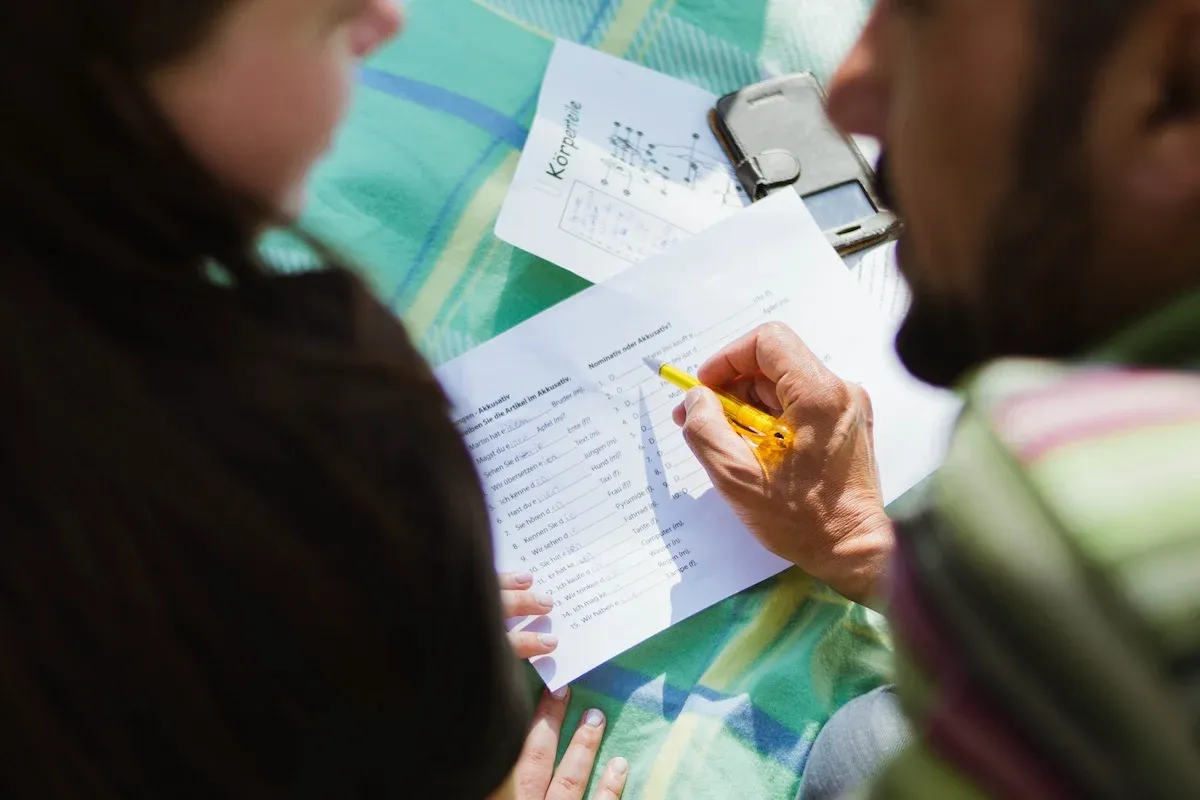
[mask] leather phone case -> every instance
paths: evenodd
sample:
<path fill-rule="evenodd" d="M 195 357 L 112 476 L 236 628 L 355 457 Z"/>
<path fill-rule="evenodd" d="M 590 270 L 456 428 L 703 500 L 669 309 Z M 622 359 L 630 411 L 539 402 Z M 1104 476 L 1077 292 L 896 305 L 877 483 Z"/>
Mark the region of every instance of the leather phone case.
<path fill-rule="evenodd" d="M 757 201 L 776 191 L 795 190 L 803 199 L 856 180 L 874 207 L 875 213 L 861 220 L 850 221 L 826 233 L 837 250 L 844 255 L 892 237 L 899 227 L 898 218 L 881 204 L 874 182 L 874 173 L 851 138 L 839 133 L 827 116 L 824 92 L 815 77 L 806 72 L 770 79 L 721 98 L 710 114 L 710 126 L 734 166 L 737 178 L 748 196 Z"/>

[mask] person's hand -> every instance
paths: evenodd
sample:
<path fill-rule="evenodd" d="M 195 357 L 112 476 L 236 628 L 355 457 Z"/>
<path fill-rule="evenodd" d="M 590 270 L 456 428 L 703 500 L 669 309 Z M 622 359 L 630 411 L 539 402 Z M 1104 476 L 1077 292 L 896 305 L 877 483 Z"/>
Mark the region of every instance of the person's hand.
<path fill-rule="evenodd" d="M 730 426 L 714 393 L 705 387 L 691 390 L 673 414 L 689 445 L 715 485 L 753 534 L 773 553 L 792 562 L 849 599 L 867 603 L 893 547 L 893 529 L 884 511 L 873 445 L 873 420 L 870 399 L 860 386 L 842 381 L 821 362 L 792 330 L 779 323 L 767 323 L 736 341 L 708 360 L 698 371 L 699 380 L 779 416 L 794 432 L 794 442 L 784 451 L 756 450 Z"/>
<path fill-rule="evenodd" d="M 535 711 L 532 727 L 514 770 L 515 800 L 582 800 L 592 773 L 606 723 L 604 715 L 597 709 L 586 711 L 581 718 L 561 762 L 555 770 L 555 761 L 569 700 L 569 691 L 565 687 L 556 695 L 545 691 Z M 629 769 L 628 761 L 618 757 L 609 761 L 597 782 L 592 800 L 618 800 L 622 795 Z"/>
<path fill-rule="evenodd" d="M 501 574 L 499 578 L 504 618 L 509 619 L 530 616 L 540 616 L 549 613 L 554 604 L 551 596 L 531 591 L 534 578 L 531 574 Z M 558 640 L 554 634 L 525 631 L 510 631 L 508 635 L 510 642 L 517 657 L 523 660 L 551 653 L 557 648 Z"/>

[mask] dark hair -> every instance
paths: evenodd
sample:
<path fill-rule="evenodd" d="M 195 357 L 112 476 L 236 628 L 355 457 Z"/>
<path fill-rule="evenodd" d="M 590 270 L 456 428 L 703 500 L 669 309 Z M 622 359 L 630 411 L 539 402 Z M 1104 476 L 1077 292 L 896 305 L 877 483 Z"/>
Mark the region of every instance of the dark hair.
<path fill-rule="evenodd" d="M 221 185 L 197 163 L 156 108 L 144 83 L 147 71 L 197 46 L 233 0 L 35 0 L 0 7 L 0 226 L 0 638 L 0 795 L 50 797 L 278 796 L 298 786 L 343 797 L 349 786 L 387 787 L 389 766 L 410 783 L 415 773 L 433 773 L 438 797 L 479 796 L 495 787 L 515 757 L 510 727 L 522 725 L 519 706 L 495 695 L 511 683 L 514 666 L 504 640 L 480 484 L 433 376 L 404 336 L 337 263 L 300 305 L 291 304 L 255 250 L 255 236 L 269 212 Z"/>

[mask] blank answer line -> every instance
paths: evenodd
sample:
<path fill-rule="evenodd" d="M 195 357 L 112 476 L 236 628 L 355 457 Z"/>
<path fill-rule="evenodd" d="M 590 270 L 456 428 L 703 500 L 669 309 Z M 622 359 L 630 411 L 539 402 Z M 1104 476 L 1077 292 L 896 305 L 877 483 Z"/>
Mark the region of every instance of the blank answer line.
<path fill-rule="evenodd" d="M 644 363 L 641 363 L 619 375 L 616 377 L 619 379 L 623 378 L 639 369 L 646 368 Z"/>
<path fill-rule="evenodd" d="M 680 493 L 689 497 L 695 498 L 702 492 L 706 491 L 711 488 L 714 488 L 714 484 L 710 480 L 706 480 L 705 482 L 695 487 L 680 490 Z"/>
<path fill-rule="evenodd" d="M 619 513 L 622 510 L 618 508 L 606 515 L 594 521 L 580 530 L 576 533 L 581 533 L 591 528 L 609 518 Z"/>
<path fill-rule="evenodd" d="M 556 489 L 555 494 L 559 492 L 565 491 L 591 478 L 592 474 L 590 471 L 579 479 L 571 483 Z"/>
<path fill-rule="evenodd" d="M 647 417 L 639 419 L 643 424 L 648 426 L 650 430 L 655 430 L 669 423 L 673 425 L 673 417 L 668 416 L 657 420 L 648 415 L 653 412 L 648 412 Z"/>
<path fill-rule="evenodd" d="M 695 332 L 692 337 L 693 340 L 710 331 L 725 324 L 730 321 L 755 308 L 757 304 L 753 303 L 746 307 L 723 319 L 704 329 Z"/>
<path fill-rule="evenodd" d="M 552 482 L 582 465 L 586 464 L 586 457 L 585 459 L 568 468 L 564 469 L 547 480 L 547 483 Z"/>
<path fill-rule="evenodd" d="M 612 594 L 618 594 L 629 588 L 659 572 L 660 568 L 656 566 L 655 568 L 636 579 L 628 583 L 613 591 Z"/>
<path fill-rule="evenodd" d="M 672 454 L 678 451 L 687 447 L 687 443 L 685 439 L 683 442 L 670 449 L 663 452 L 664 457 Z"/>
<path fill-rule="evenodd" d="M 641 551 L 641 546 L 639 545 L 625 554 L 602 565 L 597 565 L 596 569 L 601 570 L 605 570 L 637 553 Z"/>
<path fill-rule="evenodd" d="M 652 409 L 647 413 L 651 413 L 669 405 L 673 406 L 678 404 L 680 402 L 678 398 L 673 395 L 668 401 L 659 405 Z"/>
<path fill-rule="evenodd" d="M 703 352 L 714 346 L 719 344 L 723 345 L 738 339 L 754 330 L 758 324 L 757 321 L 748 327 L 743 326 L 739 326 L 733 329 L 733 331 L 714 338 L 697 348 Z"/>
<path fill-rule="evenodd" d="M 661 448 L 670 438 L 677 436 L 683 439 L 682 428 L 673 424 L 665 435 L 659 435 L 656 429 L 655 432 L 656 436 L 655 443 Z M 686 444 L 686 439 L 684 439 L 684 443 Z"/>
<path fill-rule="evenodd" d="M 596 561 L 600 557 L 636 537 L 638 535 L 634 534 L 621 540 L 596 554 L 581 556 L 569 562 L 568 567 L 573 569 L 583 564 L 590 564 Z M 587 545 L 582 546 L 571 554 L 585 552 L 587 547 L 596 542 L 601 540 L 614 531 L 610 531 L 609 534 L 594 539 Z M 599 566 L 594 569 L 599 570 Z"/>
<path fill-rule="evenodd" d="M 598 492 L 605 487 L 599 486 L 594 486 L 573 500 L 569 500 L 563 504 L 564 510 L 566 506 L 575 505 L 576 503 L 594 492 Z M 594 506 L 588 506 L 588 510 L 579 512 L 581 517 L 599 505 L 604 505 L 609 500 L 606 498 Z"/>
<path fill-rule="evenodd" d="M 668 406 L 676 406 L 681 401 L 677 398 L 673 396 L 665 402 L 647 410 L 647 411 L 639 415 L 639 419 L 647 419 L 654 413 Z"/>
<path fill-rule="evenodd" d="M 639 597 L 672 580 L 677 576 L 669 575 L 625 599 L 621 601 L 623 603 L 635 600 Z"/>
<path fill-rule="evenodd" d="M 634 538 L 636 538 L 638 534 L 635 533 L 623 539 L 603 550 L 591 556 L 590 560 L 595 560 Z"/>
<path fill-rule="evenodd" d="M 577 545 L 577 551 L 586 549 L 597 542 L 602 540 L 608 536 L 622 529 L 625 525 L 624 522 L 619 525 L 595 537 L 586 543 L 581 545 Z"/>

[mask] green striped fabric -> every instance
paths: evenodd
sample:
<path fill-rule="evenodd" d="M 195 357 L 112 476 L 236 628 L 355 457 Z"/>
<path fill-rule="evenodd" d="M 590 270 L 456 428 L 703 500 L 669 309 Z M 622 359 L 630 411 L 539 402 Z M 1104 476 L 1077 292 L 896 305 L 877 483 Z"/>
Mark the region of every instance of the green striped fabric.
<path fill-rule="evenodd" d="M 1200 393 L 1200 294 L 1187 297 L 1118 337 L 1094 357 L 1075 365 L 1030 361 L 1006 361 L 986 367 L 966 388 L 967 403 L 950 454 L 928 494 L 934 521 L 945 532 L 936 545 L 949 565 L 944 581 L 960 587 L 961 603 L 990 625 L 976 633 L 988 638 L 992 656 L 960 631 L 952 638 L 999 709 L 1059 768 L 1117 786 L 1136 786 L 1140 797 L 1194 796 L 1200 789 L 1200 751 L 1195 738 L 1200 720 Z M 877 797 L 936 796 L 917 787 L 939 786 L 938 797 L 967 797 L 977 790 L 945 777 L 947 766 L 929 752 L 917 751 L 898 761 L 876 788 Z M 900 689 L 910 709 L 931 709 L 940 693 L 914 670 L 900 670 Z M 1014 654 L 1027 690 L 979 667 L 1003 651 Z M 1088 752 L 1092 762 L 1072 762 L 1067 751 Z M 949 621 L 962 611 L 945 605 L 939 609 Z M 901 639 L 900 663 L 909 662 Z"/>
<path fill-rule="evenodd" d="M 452 358 L 586 287 L 581 279 L 499 242 L 491 233 L 530 123 L 555 36 L 581 42 L 723 94 L 777 72 L 808 69 L 827 79 L 864 21 L 872 0 L 408 0 L 408 32 L 362 68 L 354 110 L 330 158 L 319 168 L 306 225 L 352 257 L 435 364 Z M 626 755 L 634 764 L 627 796 L 641 800 L 791 798 L 812 742 L 824 721 L 844 702 L 886 681 L 890 662 L 888 631 L 880 619 L 793 572 L 759 586 L 682 623 L 582 679 L 574 687 L 572 713 L 597 705 L 611 721 L 602 756 Z M 281 236 L 265 242 L 270 255 L 282 268 L 300 270 L 312 265 L 306 253 Z"/>

